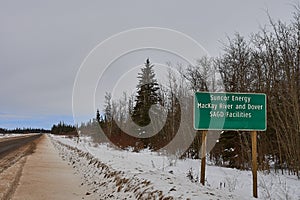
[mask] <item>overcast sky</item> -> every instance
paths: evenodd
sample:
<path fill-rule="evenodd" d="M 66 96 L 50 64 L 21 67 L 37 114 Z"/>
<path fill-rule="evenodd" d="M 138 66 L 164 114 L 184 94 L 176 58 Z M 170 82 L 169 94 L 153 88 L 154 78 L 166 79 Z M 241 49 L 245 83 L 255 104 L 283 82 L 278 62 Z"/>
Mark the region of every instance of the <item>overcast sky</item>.
<path fill-rule="evenodd" d="M 213 56 L 218 56 L 221 52 L 222 45 L 219 41 L 226 41 L 226 35 L 231 36 L 237 31 L 245 36 L 258 31 L 260 25 L 266 24 L 268 20 L 266 10 L 275 19 L 280 19 L 287 22 L 291 19 L 293 9 L 292 5 L 298 1 L 268 0 L 259 0 L 245 1 L 237 0 L 215 1 L 202 1 L 198 0 L 190 1 L 159 0 L 145 1 L 138 0 L 134 1 L 103 1 L 97 0 L 93 1 L 55 0 L 48 1 L 30 0 L 23 1 L 7 0 L 0 0 L 0 126 L 5 128 L 26 127 L 35 127 L 50 128 L 52 124 L 61 121 L 72 123 L 72 90 L 77 71 L 84 59 L 95 46 L 107 38 L 122 31 L 134 28 L 152 26 L 173 29 L 184 33 L 190 36 L 198 42 Z"/>

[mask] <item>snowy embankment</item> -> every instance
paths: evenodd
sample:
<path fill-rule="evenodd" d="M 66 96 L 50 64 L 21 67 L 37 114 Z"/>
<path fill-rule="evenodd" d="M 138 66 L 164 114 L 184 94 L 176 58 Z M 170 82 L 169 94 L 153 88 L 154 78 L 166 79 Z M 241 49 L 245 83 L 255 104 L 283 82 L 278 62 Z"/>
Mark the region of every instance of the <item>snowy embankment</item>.
<path fill-rule="evenodd" d="M 91 193 L 102 199 L 106 198 L 115 199 L 183 199 L 252 199 L 252 176 L 251 172 L 212 166 L 207 166 L 206 177 L 206 186 L 204 187 L 195 181 L 199 174 L 200 161 L 191 159 L 179 160 L 171 156 L 160 155 L 156 152 L 144 151 L 137 153 L 130 151 L 123 151 L 115 149 L 103 144 L 99 145 L 94 144 L 87 138 L 82 138 L 78 144 L 75 139 L 66 138 L 57 136 L 52 136 L 55 145 L 63 158 L 68 161 L 82 178 L 85 184 L 89 186 Z M 293 176 L 287 176 L 270 174 L 266 175 L 259 173 L 259 199 L 300 199 L 300 181 Z M 101 188 L 105 187 L 105 193 Z"/>

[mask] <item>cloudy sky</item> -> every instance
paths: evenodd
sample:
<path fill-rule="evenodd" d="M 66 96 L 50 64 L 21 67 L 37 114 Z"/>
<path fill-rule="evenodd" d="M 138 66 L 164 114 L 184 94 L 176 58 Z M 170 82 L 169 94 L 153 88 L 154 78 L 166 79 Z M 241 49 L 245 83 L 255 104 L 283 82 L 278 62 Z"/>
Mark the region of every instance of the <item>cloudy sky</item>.
<path fill-rule="evenodd" d="M 8 128 L 23 127 L 35 127 L 50 128 L 52 124 L 61 121 L 73 123 L 72 110 L 72 92 L 76 74 L 84 59 L 94 47 L 107 38 L 122 31 L 142 27 L 159 27 L 173 29 L 187 34 L 199 43 L 213 56 L 218 56 L 221 52 L 222 45 L 220 41 L 226 41 L 226 35 L 231 36 L 237 31 L 246 36 L 258 31 L 260 26 L 266 24 L 268 20 L 266 10 L 275 19 L 280 19 L 287 22 L 291 19 L 292 5 L 298 1 L 266 0 L 243 1 L 239 0 L 215 1 L 203 1 L 199 0 L 189 1 L 160 0 L 144 1 L 139 0 L 133 1 L 108 1 L 96 0 L 92 1 L 56 0 L 47 1 L 29 0 L 25 1 L 9 0 L 0 0 L 0 117 L 0 127 Z"/>

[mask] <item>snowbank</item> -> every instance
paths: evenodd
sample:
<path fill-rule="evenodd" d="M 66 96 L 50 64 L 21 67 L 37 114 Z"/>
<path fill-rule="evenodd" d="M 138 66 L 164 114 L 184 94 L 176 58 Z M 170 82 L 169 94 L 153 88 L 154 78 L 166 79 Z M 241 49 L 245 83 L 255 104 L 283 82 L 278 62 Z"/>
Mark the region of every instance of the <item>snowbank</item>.
<path fill-rule="evenodd" d="M 128 151 L 114 149 L 105 144 L 99 145 L 93 144 L 90 138 L 81 138 L 77 144 L 77 139 L 73 139 L 56 136 L 52 136 L 56 146 L 59 150 L 63 158 L 72 164 L 79 174 L 84 177 L 86 183 L 92 187 L 95 192 L 102 186 L 107 188 L 107 194 L 99 194 L 99 197 L 107 197 L 112 194 L 114 199 L 121 199 L 125 197 L 131 199 L 139 198 L 144 199 L 150 198 L 157 199 L 236 199 L 252 199 L 252 176 L 251 171 L 243 171 L 213 166 L 207 166 L 206 177 L 206 186 L 204 187 L 198 183 L 200 160 L 195 160 L 189 159 L 183 160 L 179 160 L 171 156 L 159 155 L 159 153 L 147 150 L 137 153 L 127 150 Z M 300 181 L 295 178 L 297 177 L 280 175 L 259 173 L 259 199 L 300 199 Z"/>

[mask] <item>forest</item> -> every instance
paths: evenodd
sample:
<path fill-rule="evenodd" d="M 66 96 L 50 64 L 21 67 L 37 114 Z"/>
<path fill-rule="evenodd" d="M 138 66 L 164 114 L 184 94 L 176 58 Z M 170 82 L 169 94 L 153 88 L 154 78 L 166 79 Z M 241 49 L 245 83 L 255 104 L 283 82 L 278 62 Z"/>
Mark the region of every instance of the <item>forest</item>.
<path fill-rule="evenodd" d="M 168 61 L 168 65 L 176 68 L 180 74 L 180 78 L 171 72 L 167 76 L 168 84 L 163 86 L 156 79 L 151 59 L 145 59 L 145 63 L 137 77 L 137 92 L 133 95 L 124 94 L 122 99 L 112 100 L 111 93 L 106 93 L 103 109 L 95 111 L 95 118 L 86 123 L 82 123 L 78 128 L 82 134 L 91 135 L 95 141 L 102 142 L 110 141 L 122 148 L 133 147 L 135 152 L 145 148 L 158 150 L 169 143 L 179 131 L 185 131 L 186 138 L 193 137 L 192 143 L 188 149 L 176 149 L 175 153 L 180 152 L 182 158 L 199 158 L 201 143 L 201 131 L 195 131 L 192 124 L 193 96 L 196 91 L 217 91 L 221 83 L 212 78 L 220 74 L 223 86 L 226 92 L 263 93 L 267 94 L 267 130 L 263 132 L 258 132 L 258 157 L 259 169 L 268 171 L 273 168 L 277 173 L 285 171 L 300 178 L 300 47 L 300 12 L 299 7 L 295 7 L 291 21 L 287 23 L 273 19 L 269 15 L 269 22 L 256 33 L 252 33 L 249 37 L 236 33 L 223 43 L 223 53 L 217 57 L 200 57 L 195 66 L 176 66 Z M 251 166 L 251 142 L 250 133 L 245 131 L 223 131 L 219 133 L 209 133 L 216 143 L 209 153 L 210 160 L 216 165 L 248 170 Z M 153 120 L 149 115 L 149 110 L 153 104 L 160 104 L 167 116 L 163 127 L 156 135 L 149 137 L 136 137 L 127 134 L 120 129 L 120 124 L 126 126 L 128 121 L 132 121 L 143 128 Z M 98 133 L 100 129 L 104 132 L 105 136 Z M 144 134 L 148 131 L 138 130 Z M 155 109 L 150 111 L 155 113 Z"/>

